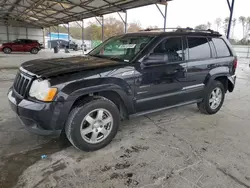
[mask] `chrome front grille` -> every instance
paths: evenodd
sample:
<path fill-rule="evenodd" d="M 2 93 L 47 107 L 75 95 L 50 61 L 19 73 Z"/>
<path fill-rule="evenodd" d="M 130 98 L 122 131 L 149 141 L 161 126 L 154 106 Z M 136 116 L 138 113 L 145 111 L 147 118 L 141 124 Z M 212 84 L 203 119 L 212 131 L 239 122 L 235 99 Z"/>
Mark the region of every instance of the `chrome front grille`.
<path fill-rule="evenodd" d="M 18 72 L 15 79 L 13 86 L 14 87 L 14 91 L 21 96 L 24 97 L 26 96 L 28 92 L 31 85 L 32 79 L 33 78 L 26 75 L 21 72 Z"/>

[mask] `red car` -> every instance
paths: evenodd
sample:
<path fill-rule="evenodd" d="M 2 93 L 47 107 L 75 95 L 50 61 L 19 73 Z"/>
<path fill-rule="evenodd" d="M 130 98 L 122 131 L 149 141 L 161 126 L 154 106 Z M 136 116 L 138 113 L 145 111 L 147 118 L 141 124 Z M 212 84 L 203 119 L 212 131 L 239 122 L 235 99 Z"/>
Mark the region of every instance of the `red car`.
<path fill-rule="evenodd" d="M 7 54 L 10 54 L 12 52 L 29 52 L 33 54 L 37 54 L 41 48 L 42 46 L 37 40 L 23 39 L 18 39 L 12 42 L 6 43 L 5 43 L 0 46 L 0 51 L 2 51 Z"/>

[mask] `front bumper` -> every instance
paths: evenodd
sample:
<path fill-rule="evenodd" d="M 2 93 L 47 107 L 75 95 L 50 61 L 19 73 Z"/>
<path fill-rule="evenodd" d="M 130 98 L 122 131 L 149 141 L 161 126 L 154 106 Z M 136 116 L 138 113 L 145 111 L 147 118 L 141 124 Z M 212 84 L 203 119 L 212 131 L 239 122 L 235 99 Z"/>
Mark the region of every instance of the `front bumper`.
<path fill-rule="evenodd" d="M 62 130 L 62 126 L 58 126 L 58 122 L 59 113 L 54 112 L 59 110 L 58 109 L 54 103 L 42 103 L 34 102 L 23 99 L 18 98 L 15 94 L 15 92 L 11 89 L 10 89 L 8 94 L 8 98 L 11 108 L 17 115 L 21 122 L 25 127 L 28 131 L 38 135 L 47 136 L 58 136 L 60 135 Z"/>

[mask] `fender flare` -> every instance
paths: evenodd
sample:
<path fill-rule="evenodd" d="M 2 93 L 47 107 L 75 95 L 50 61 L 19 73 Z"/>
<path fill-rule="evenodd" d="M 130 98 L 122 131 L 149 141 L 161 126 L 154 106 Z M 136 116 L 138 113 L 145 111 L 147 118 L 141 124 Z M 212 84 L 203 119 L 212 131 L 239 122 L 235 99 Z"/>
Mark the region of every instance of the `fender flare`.
<path fill-rule="evenodd" d="M 114 92 L 119 95 L 129 113 L 134 111 L 133 96 L 133 94 L 131 90 L 127 88 L 127 90 L 125 90 L 121 87 L 118 85 L 110 83 L 111 84 L 105 84 L 93 86 L 88 87 L 77 90 L 73 92 L 68 96 L 67 101 L 71 101 L 72 105 L 74 104 L 76 100 L 83 96 L 87 95 L 101 92 L 110 91 Z"/>

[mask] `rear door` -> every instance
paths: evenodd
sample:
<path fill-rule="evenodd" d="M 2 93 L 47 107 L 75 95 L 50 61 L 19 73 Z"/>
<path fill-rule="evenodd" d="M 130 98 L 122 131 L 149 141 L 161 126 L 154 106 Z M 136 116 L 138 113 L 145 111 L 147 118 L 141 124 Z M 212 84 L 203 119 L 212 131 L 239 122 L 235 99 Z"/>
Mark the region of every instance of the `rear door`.
<path fill-rule="evenodd" d="M 216 56 L 214 46 L 210 38 L 199 36 L 195 37 L 187 37 L 186 41 L 187 43 L 187 56 L 186 58 L 188 59 L 187 66 L 187 85 L 185 88 L 188 94 L 187 97 L 188 98 L 192 100 L 195 99 L 200 99 L 202 96 L 202 92 L 204 88 L 204 86 L 205 80 L 208 75 L 209 71 L 217 66 L 216 61 L 217 63 Z"/>
<path fill-rule="evenodd" d="M 30 52 L 31 50 L 35 45 L 34 46 L 35 43 L 31 40 L 27 40 L 29 39 L 25 40 L 24 41 L 23 51 L 26 52 Z"/>

